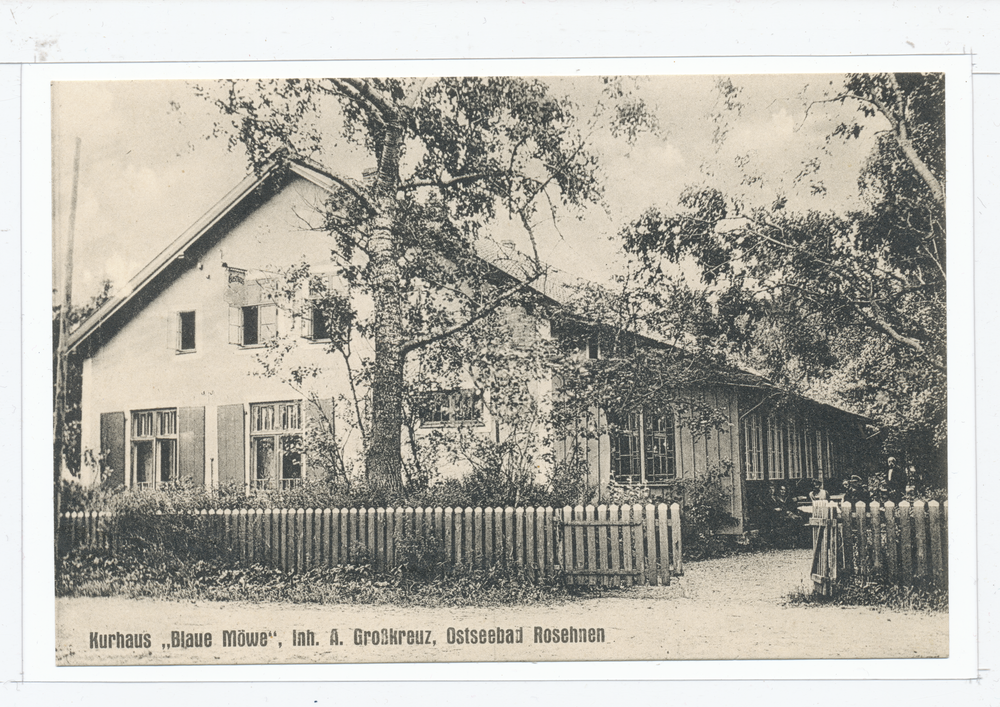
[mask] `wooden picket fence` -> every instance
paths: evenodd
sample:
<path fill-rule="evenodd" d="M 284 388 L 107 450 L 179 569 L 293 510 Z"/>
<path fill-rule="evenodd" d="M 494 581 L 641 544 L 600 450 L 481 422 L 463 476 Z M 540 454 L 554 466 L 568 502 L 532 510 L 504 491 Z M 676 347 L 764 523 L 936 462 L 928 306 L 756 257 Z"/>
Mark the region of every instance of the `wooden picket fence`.
<path fill-rule="evenodd" d="M 838 504 L 819 500 L 813 504 L 812 515 L 814 550 L 812 576 L 817 592 L 829 594 L 833 583 L 843 576 L 857 576 L 866 581 L 883 581 L 899 585 L 930 584 L 941 587 L 947 586 L 948 560 L 948 502 L 904 502 Z"/>
<path fill-rule="evenodd" d="M 155 529 L 156 542 L 187 550 L 193 555 L 211 555 L 246 564 L 262 564 L 293 572 L 370 562 L 380 572 L 397 567 L 418 544 L 445 563 L 482 570 L 497 565 L 524 570 L 536 578 L 560 575 L 570 584 L 626 585 L 635 584 L 670 584 L 670 576 L 682 574 L 680 512 L 678 504 L 615 506 L 468 508 L 270 509 L 206 510 L 144 518 L 143 527 Z M 62 514 L 60 535 L 63 552 L 82 547 L 113 549 L 126 533 L 108 512 L 75 512 Z M 138 528 L 132 534 L 152 543 Z"/>

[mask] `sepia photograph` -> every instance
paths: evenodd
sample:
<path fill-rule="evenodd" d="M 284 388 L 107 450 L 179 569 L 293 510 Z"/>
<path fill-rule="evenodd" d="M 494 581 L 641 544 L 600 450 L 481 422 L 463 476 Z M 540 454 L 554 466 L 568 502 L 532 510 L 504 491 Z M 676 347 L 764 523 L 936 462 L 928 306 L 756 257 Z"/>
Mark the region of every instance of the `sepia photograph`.
<path fill-rule="evenodd" d="M 52 310 L 55 665 L 97 666 L 948 658 L 950 654 L 946 110 L 953 86 L 946 72 L 792 73 L 489 75 L 51 81 Z"/>

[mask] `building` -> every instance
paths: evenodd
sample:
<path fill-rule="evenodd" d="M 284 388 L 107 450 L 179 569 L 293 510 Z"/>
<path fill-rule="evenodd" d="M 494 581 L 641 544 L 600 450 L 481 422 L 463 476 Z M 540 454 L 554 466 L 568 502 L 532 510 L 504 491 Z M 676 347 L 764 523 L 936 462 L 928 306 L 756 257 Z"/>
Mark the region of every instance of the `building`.
<path fill-rule="evenodd" d="M 68 345 L 83 358 L 82 448 L 99 451 L 107 483 L 144 489 L 183 478 L 211 487 L 234 485 L 248 489 L 290 487 L 315 472 L 296 444 L 310 425 L 336 421 L 335 399 L 344 398 L 349 362 L 326 354 L 327 326 L 324 318 L 308 308 L 309 288 L 300 293 L 303 308 L 293 314 L 277 305 L 270 289 L 276 271 L 297 263 L 309 263 L 327 286 L 336 287 L 329 239 L 321 231 L 314 208 L 335 188 L 333 179 L 317 166 L 298 159 L 276 161 L 238 185 L 167 248 L 71 335 Z M 739 532 L 753 525 L 755 512 L 776 485 L 814 478 L 838 478 L 859 469 L 869 455 L 862 418 L 804 399 L 777 403 L 776 389 L 752 373 L 719 370 L 711 383 L 690 391 L 690 400 L 720 411 L 725 422 L 707 435 L 685 423 L 683 410 L 645 410 L 615 417 L 595 408 L 581 415 L 580 424 L 598 430 L 613 421 L 616 433 L 583 434 L 556 442 L 555 458 L 582 454 L 594 499 L 601 499 L 610 480 L 653 488 L 712 472 L 722 474 Z M 419 433 L 465 424 L 481 435 L 500 434 L 499 422 L 491 418 L 490 406 L 460 386 L 434 393 L 422 412 Z M 292 333 L 297 364 L 318 370 L 307 396 L 276 377 L 261 376 L 258 356 L 270 340 Z M 517 258 L 504 247 L 483 255 L 501 276 L 517 278 Z M 539 294 L 557 302 L 565 284 L 554 270 L 532 285 Z M 585 332 L 579 356 L 599 359 L 603 354 L 600 331 Z M 549 322 L 533 322 L 529 327 L 547 337 L 580 334 L 552 328 Z M 540 394 L 553 389 L 553 381 L 537 381 Z M 649 338 L 637 337 L 640 346 L 660 346 Z"/>

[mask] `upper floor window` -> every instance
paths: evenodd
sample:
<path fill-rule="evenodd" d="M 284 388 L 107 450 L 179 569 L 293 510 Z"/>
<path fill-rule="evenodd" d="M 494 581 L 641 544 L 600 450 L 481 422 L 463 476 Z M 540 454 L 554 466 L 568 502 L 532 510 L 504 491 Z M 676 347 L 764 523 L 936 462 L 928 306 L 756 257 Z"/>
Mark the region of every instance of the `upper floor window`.
<path fill-rule="evenodd" d="M 177 480 L 177 409 L 163 409 L 158 410 L 133 411 L 131 418 L 131 477 L 133 488 L 150 488 Z"/>
<path fill-rule="evenodd" d="M 471 390 L 455 390 L 430 393 L 425 396 L 420 413 L 422 426 L 458 426 L 472 424 L 478 424 L 482 422 L 482 400 L 476 392 Z"/>
<path fill-rule="evenodd" d="M 194 311 L 178 312 L 177 329 L 177 348 L 178 352 L 194 351 L 196 348 L 196 317 Z"/>
<path fill-rule="evenodd" d="M 277 305 L 268 303 L 235 307 L 230 307 L 230 343 L 246 346 L 255 346 L 267 343 L 277 337 Z"/>
<path fill-rule="evenodd" d="M 319 303 L 315 301 L 310 301 L 302 318 L 302 337 L 308 339 L 315 341 L 330 340 L 330 331 L 328 318 Z"/>
<path fill-rule="evenodd" d="M 269 280 L 247 280 L 247 271 L 227 266 L 228 272 L 228 281 L 224 298 L 229 307 L 229 343 L 245 346 L 255 346 L 267 343 L 275 338 L 278 332 L 278 309 L 273 300 L 274 288 Z"/>
<path fill-rule="evenodd" d="M 330 273 L 318 273 L 311 276 L 308 285 L 305 306 L 301 316 L 302 337 L 315 341 L 324 341 L 331 339 L 330 319 L 327 312 L 326 306 L 335 296 L 334 276 Z"/>
<path fill-rule="evenodd" d="M 301 434 L 302 430 L 301 405 L 299 401 L 284 402 L 253 404 L 250 409 L 251 463 L 251 487 L 255 489 L 290 489 L 302 479 L 301 451 Z"/>

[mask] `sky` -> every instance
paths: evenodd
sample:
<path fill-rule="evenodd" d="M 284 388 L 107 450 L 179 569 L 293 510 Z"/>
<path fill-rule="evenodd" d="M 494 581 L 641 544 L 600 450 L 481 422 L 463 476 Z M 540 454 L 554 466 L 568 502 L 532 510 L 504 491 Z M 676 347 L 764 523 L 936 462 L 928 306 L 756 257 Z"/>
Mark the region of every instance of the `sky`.
<path fill-rule="evenodd" d="M 539 226 L 540 255 L 549 263 L 579 277 L 605 283 L 621 269 L 623 260 L 616 233 L 650 206 L 674 210 L 680 193 L 691 185 L 711 185 L 753 204 L 770 205 L 779 193 L 787 196 L 789 210 L 840 211 L 858 206 L 857 175 L 870 148 L 871 130 L 851 142 L 826 139 L 836 124 L 854 118 L 854 106 L 829 103 L 807 107 L 840 84 L 841 76 L 789 75 L 730 75 L 739 110 L 727 110 L 714 76 L 645 76 L 627 82 L 658 118 L 659 131 L 642 135 L 632 146 L 601 129 L 593 133 L 590 144 L 600 159 L 600 176 L 605 188 L 604 206 L 588 208 L 583 214 L 562 212 L 556 230 L 550 223 Z M 226 138 L 211 135 L 220 113 L 186 81 L 55 82 L 52 87 L 53 124 L 54 282 L 58 282 L 69 219 L 75 140 L 80 139 L 80 164 L 75 229 L 73 302 L 80 304 L 96 294 L 105 278 L 120 287 L 241 180 L 249 170 L 244 152 L 229 149 Z M 595 77 L 561 77 L 550 79 L 554 92 L 573 99 L 581 116 L 591 113 L 601 89 Z M 341 145 L 331 150 L 329 170 L 360 178 L 367 156 Z M 825 195 L 812 195 L 808 182 L 794 183 L 805 162 L 820 156 Z M 526 250 L 529 242 L 521 227 L 502 218 L 492 225 L 495 240 L 510 239 Z"/>

